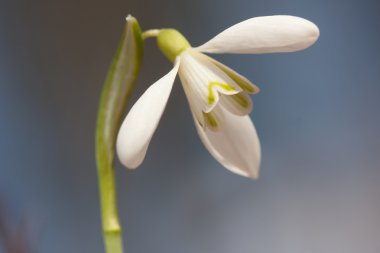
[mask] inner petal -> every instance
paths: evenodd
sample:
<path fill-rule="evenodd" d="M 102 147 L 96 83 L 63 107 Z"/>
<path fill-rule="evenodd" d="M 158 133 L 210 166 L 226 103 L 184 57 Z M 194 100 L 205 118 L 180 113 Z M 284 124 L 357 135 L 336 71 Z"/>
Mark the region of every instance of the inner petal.
<path fill-rule="evenodd" d="M 242 89 L 226 74 L 216 66 L 209 60 L 205 58 L 199 57 L 200 53 L 190 49 L 181 54 L 181 64 L 179 72 L 182 83 L 185 89 L 189 91 L 187 95 L 196 97 L 197 102 L 201 103 L 203 111 L 210 112 L 219 101 L 219 93 L 231 95 L 239 93 Z"/>
<path fill-rule="evenodd" d="M 221 106 L 225 107 L 236 115 L 245 115 L 249 113 L 251 106 L 251 102 L 248 96 L 242 95 L 243 90 L 232 78 L 217 66 L 208 58 L 202 56 L 202 54 L 191 49 L 188 49 L 180 55 L 181 59 L 181 63 L 179 71 L 179 76 L 182 82 L 184 90 L 193 114 L 196 119 L 202 127 L 207 128 L 213 131 L 217 131 L 224 125 L 223 114 L 219 112 Z"/>
<path fill-rule="evenodd" d="M 205 126 L 204 124 L 203 128 L 207 128 L 211 130 L 212 131 L 218 131 L 223 128 L 225 120 L 224 115 L 219 105 L 217 105 L 213 110 L 207 113 L 205 112 L 203 112 Z"/>
<path fill-rule="evenodd" d="M 218 92 L 225 94 L 231 93 L 234 94 L 236 93 L 236 89 L 228 84 L 226 83 L 222 83 L 215 81 L 211 81 L 208 85 L 208 104 L 211 106 L 215 104 L 216 100 L 215 98 L 219 96 Z"/>
<path fill-rule="evenodd" d="M 230 68 L 223 64 L 208 56 L 202 53 L 199 57 L 210 60 L 212 62 L 219 68 L 229 76 L 236 84 L 240 86 L 240 88 L 246 92 L 253 94 L 259 93 L 260 89 L 246 78 Z"/>
<path fill-rule="evenodd" d="M 222 107 L 226 109 L 230 112 L 236 115 L 242 116 L 246 115 L 250 113 L 252 109 L 252 101 L 248 94 L 246 92 L 242 92 L 237 94 L 226 96 L 228 95 L 222 95 L 219 102 Z"/>
<path fill-rule="evenodd" d="M 203 112 L 204 103 L 201 98 L 203 98 L 201 96 L 197 96 L 197 92 L 189 88 L 191 87 L 188 83 L 187 85 L 188 79 L 184 76 L 183 72 L 179 72 L 179 76 L 181 81 L 183 85 L 183 88 L 189 104 L 192 113 L 201 126 L 203 127 L 205 126 Z"/>

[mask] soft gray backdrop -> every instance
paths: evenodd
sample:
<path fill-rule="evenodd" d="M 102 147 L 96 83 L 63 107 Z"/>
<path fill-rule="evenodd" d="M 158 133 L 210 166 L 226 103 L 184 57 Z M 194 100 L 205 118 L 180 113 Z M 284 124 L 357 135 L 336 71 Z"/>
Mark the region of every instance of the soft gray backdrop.
<path fill-rule="evenodd" d="M 290 54 L 217 56 L 217 58 L 246 76 L 262 88 L 262 92 L 254 97 L 255 108 L 251 115 L 261 138 L 263 158 L 260 180 L 252 181 L 235 175 L 222 168 L 207 152 L 198 139 L 181 85 L 177 80 L 165 114 L 150 147 L 144 164 L 137 171 L 127 171 L 117 164 L 118 197 L 127 253 L 195 253 L 250 253 L 254 252 L 309 253 L 331 252 L 358 253 L 380 253 L 380 84 L 380 3 L 375 0 L 265 0 L 156 1 L 44 0 L 0 0 L 0 195 L 8 210 L 7 220 L 11 226 L 27 223 L 27 232 L 36 253 L 103 252 L 101 237 L 96 172 L 94 158 L 94 130 L 100 90 L 109 64 L 115 51 L 127 13 L 137 17 L 143 29 L 170 27 L 180 29 L 193 45 L 199 45 L 227 27 L 250 17 L 277 14 L 290 14 L 310 19 L 320 27 L 321 39 L 309 50 Z M 147 40 L 142 73 L 129 107 L 147 87 L 170 70 L 171 65 L 159 52 L 153 40 Z"/>

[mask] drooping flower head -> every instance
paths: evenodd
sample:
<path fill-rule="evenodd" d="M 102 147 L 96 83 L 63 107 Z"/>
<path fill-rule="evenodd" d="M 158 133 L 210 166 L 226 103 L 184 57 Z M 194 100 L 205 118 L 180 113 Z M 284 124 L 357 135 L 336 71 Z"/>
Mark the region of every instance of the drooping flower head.
<path fill-rule="evenodd" d="M 248 19 L 227 29 L 199 47 L 193 48 L 187 40 L 177 31 L 173 29 L 161 29 L 156 32 L 158 46 L 166 57 L 175 64 L 171 71 L 149 87 L 131 109 L 120 128 L 117 140 L 117 153 L 122 164 L 131 169 L 138 167 L 142 162 L 146 154 L 149 143 L 157 127 L 168 100 L 175 78 L 178 73 L 192 113 L 197 131 L 204 145 L 216 160 L 229 170 L 240 175 L 252 178 L 258 177 L 261 154 L 259 140 L 254 126 L 249 116 L 252 109 L 252 102 L 249 94 L 259 93 L 259 88 L 243 76 L 203 53 L 245 53 L 254 54 L 298 51 L 311 46 L 319 36 L 318 26 L 309 21 L 295 16 L 268 16 Z"/>

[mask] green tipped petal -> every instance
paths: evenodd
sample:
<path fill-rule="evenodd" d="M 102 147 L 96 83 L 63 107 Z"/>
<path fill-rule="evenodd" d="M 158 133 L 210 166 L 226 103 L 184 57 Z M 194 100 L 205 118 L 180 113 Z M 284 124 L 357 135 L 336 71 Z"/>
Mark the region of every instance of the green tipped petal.
<path fill-rule="evenodd" d="M 223 114 L 220 108 L 221 107 L 216 106 L 211 112 L 205 113 L 207 112 L 202 112 L 203 114 L 205 124 L 206 128 L 212 131 L 218 131 L 222 129 L 225 121 Z"/>
<path fill-rule="evenodd" d="M 257 86 L 251 83 L 248 79 L 241 75 L 236 72 L 230 68 L 219 62 L 213 59 L 212 58 L 212 62 L 223 71 L 234 81 L 235 81 L 238 86 L 246 92 L 250 93 L 251 94 L 255 94 L 259 92 L 260 90 Z"/>
<path fill-rule="evenodd" d="M 235 91 L 235 88 L 231 86 L 228 84 L 221 83 L 216 81 L 213 81 L 208 84 L 208 103 L 210 106 L 214 104 L 216 100 L 214 94 L 213 89 L 214 91 L 214 87 L 218 87 L 223 90 L 228 91 Z"/>

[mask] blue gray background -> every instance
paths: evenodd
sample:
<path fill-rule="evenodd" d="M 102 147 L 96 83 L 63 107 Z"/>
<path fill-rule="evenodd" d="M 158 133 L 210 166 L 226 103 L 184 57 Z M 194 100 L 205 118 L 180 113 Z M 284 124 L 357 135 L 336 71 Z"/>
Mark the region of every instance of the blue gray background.
<path fill-rule="evenodd" d="M 266 0 L 157 1 L 85 0 L 78 1 L 34 0 L 0 0 L 0 195 L 8 210 L 7 219 L 10 225 L 27 224 L 25 230 L 36 252 L 47 253 L 86 252 L 103 253 L 94 152 L 94 131 L 99 96 L 106 71 L 116 49 L 127 13 L 137 17 L 143 29 L 170 27 L 178 28 L 193 45 L 199 45 L 227 27 L 250 17 L 279 14 L 297 15 L 312 20 L 320 27 L 321 37 L 313 47 L 304 51 L 288 54 L 244 55 L 219 55 L 214 57 L 247 77 L 261 87 L 262 92 L 254 97 L 255 108 L 251 115 L 261 139 L 263 157 L 260 180 L 253 181 L 235 175 L 222 168 L 207 152 L 198 139 L 181 85 L 177 80 L 166 111 L 149 149 L 145 162 L 138 170 L 128 171 L 117 164 L 118 197 L 126 248 L 129 253 L 207 252 L 230 253 L 274 252 L 289 253 L 319 252 L 380 253 L 380 84 L 380 3 L 375 0 Z M 159 53 L 154 40 L 147 40 L 141 75 L 129 107 L 147 87 L 170 70 L 171 64 Z"/>

